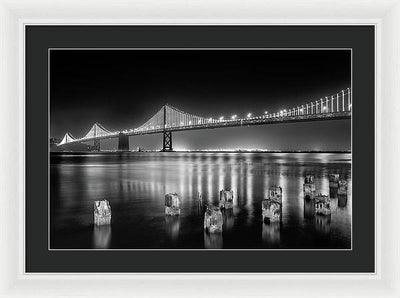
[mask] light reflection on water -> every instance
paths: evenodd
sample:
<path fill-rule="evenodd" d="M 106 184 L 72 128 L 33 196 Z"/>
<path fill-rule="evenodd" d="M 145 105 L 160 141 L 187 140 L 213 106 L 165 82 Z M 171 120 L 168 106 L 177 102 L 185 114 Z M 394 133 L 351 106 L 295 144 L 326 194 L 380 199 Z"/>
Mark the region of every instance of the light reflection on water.
<path fill-rule="evenodd" d="M 105 226 L 94 226 L 93 229 L 93 247 L 97 249 L 104 249 L 109 247 L 110 246 L 111 236 L 111 228 L 110 224 Z"/>
<path fill-rule="evenodd" d="M 51 248 L 280 248 L 351 248 L 351 154 L 281 153 L 134 153 L 109 154 L 51 155 Z M 304 201 L 302 192 L 304 175 L 314 174 L 317 192 L 329 194 L 328 173 L 338 172 L 348 183 L 348 199 L 336 198 L 331 200 L 332 214 L 330 218 L 315 217 L 313 205 Z M 234 208 L 224 212 L 224 232 L 220 235 L 203 234 L 203 216 L 198 212 L 206 204 L 218 204 L 219 192 L 224 187 L 234 191 Z M 282 219 L 281 223 L 267 225 L 262 222 L 261 209 L 261 200 L 266 197 L 268 188 L 274 184 L 283 186 L 283 202 Z M 112 209 L 112 227 L 98 229 L 93 227 L 93 200 L 108 199 Z M 181 215 L 177 218 L 169 218 L 164 216 L 164 195 L 169 192 L 177 192 L 181 199 Z M 202 194 L 203 206 L 199 208 L 198 191 Z"/>

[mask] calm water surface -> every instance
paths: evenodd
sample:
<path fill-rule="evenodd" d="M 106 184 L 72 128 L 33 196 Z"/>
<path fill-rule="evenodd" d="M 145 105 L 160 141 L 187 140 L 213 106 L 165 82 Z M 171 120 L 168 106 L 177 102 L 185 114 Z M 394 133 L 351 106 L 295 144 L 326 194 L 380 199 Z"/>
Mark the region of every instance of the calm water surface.
<path fill-rule="evenodd" d="M 352 207 L 351 186 L 351 154 L 304 153 L 115 153 L 51 155 L 50 248 L 103 249 L 111 248 L 126 249 L 140 248 L 147 249 L 172 248 L 249 248 L 253 249 L 268 248 L 314 249 L 325 248 L 351 248 L 351 211 Z M 315 217 L 311 205 L 304 202 L 302 189 L 305 174 L 314 174 L 317 192 L 329 194 L 328 173 L 339 173 L 342 178 L 348 181 L 348 200 L 331 199 L 332 217 Z M 201 192 L 205 203 L 218 205 L 219 191 L 223 188 L 232 188 L 235 196 L 233 210 L 224 213 L 223 234 L 211 235 L 203 233 L 203 215 L 198 205 L 197 192 Z M 261 200 L 267 197 L 267 189 L 274 184 L 283 187 L 283 211 L 281 224 L 268 224 L 262 223 Z M 108 199 L 112 209 L 112 226 L 93 227 L 93 201 L 99 199 Z M 165 217 L 164 212 L 164 194 L 176 191 L 181 199 L 181 215 L 177 217 Z"/>

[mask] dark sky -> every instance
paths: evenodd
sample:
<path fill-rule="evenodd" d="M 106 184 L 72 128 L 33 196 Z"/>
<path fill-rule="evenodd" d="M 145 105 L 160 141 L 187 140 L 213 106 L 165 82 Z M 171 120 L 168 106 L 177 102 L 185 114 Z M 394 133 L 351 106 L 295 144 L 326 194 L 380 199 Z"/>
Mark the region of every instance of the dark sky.
<path fill-rule="evenodd" d="M 138 127 L 152 116 L 166 103 L 192 114 L 207 117 L 229 116 L 236 114 L 241 117 L 252 111 L 253 115 L 261 115 L 266 111 L 273 112 L 307 103 L 336 93 L 351 86 L 351 52 L 346 50 L 52 50 L 50 56 L 50 79 L 51 137 L 62 137 L 67 131 L 76 137 L 84 136 L 96 120 L 112 131 Z M 205 130 L 173 133 L 175 149 L 235 148 L 255 148 L 281 150 L 319 149 L 324 150 L 351 150 L 351 124 L 349 120 L 273 125 L 255 127 Z M 138 146 L 150 149 L 161 148 L 162 134 L 144 137 L 131 137 L 131 148 Z M 114 145 L 116 140 L 102 143 L 102 149 Z"/>

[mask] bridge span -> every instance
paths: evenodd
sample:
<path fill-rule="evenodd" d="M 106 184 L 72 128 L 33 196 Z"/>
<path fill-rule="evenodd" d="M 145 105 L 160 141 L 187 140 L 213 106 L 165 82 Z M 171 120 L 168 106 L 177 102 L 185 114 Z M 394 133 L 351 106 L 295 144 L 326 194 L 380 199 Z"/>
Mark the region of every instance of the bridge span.
<path fill-rule="evenodd" d="M 192 130 L 224 128 L 243 126 L 265 125 L 289 123 L 332 120 L 351 119 L 352 103 L 352 93 L 350 88 L 336 94 L 289 109 L 284 109 L 274 113 L 263 112 L 265 114 L 252 116 L 251 112 L 244 117 L 238 119 L 237 115 L 233 115 L 229 118 L 220 117 L 219 119 L 202 117 L 187 113 L 167 104 L 142 125 L 136 128 L 119 131 L 110 131 L 99 123 L 95 123 L 86 135 L 80 138 L 74 138 L 68 131 L 64 136 L 62 140 L 57 146 L 64 146 L 69 144 L 93 141 L 95 146 L 100 149 L 100 140 L 118 138 L 118 150 L 123 151 L 129 150 L 129 136 L 163 133 L 163 147 L 161 151 L 173 151 L 172 142 L 172 132 Z"/>

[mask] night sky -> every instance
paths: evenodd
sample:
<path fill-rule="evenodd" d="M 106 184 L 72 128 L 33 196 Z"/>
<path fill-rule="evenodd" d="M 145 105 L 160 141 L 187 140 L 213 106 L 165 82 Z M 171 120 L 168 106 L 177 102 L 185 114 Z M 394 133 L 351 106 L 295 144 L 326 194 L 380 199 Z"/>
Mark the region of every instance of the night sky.
<path fill-rule="evenodd" d="M 298 106 L 338 92 L 351 86 L 351 52 L 347 50 L 118 50 L 52 50 L 50 56 L 50 81 L 51 137 L 61 138 L 67 130 L 76 138 L 86 134 L 95 121 L 113 131 L 138 127 L 152 116 L 166 103 L 186 112 L 200 116 L 217 118 L 221 116 L 228 118 L 234 114 L 243 117 L 250 112 L 254 115 L 261 115 L 266 111 L 273 112 Z M 351 150 L 351 124 L 350 119 L 320 122 L 299 123 L 193 131 L 173 133 L 173 149 L 207 149 L 226 148 L 285 150 Z M 162 134 L 130 138 L 131 148 L 160 149 L 162 145 Z M 102 141 L 102 149 L 110 149 L 117 144 L 116 140 Z"/>

